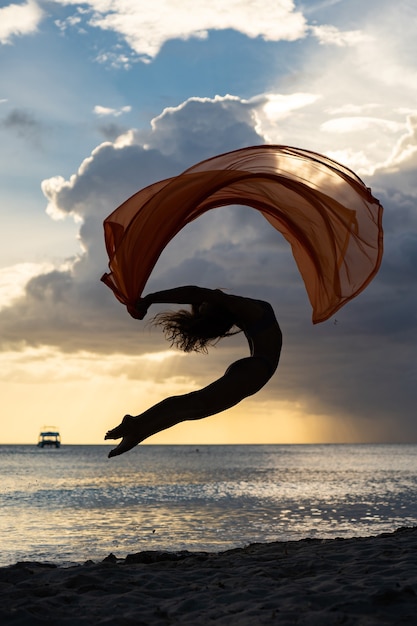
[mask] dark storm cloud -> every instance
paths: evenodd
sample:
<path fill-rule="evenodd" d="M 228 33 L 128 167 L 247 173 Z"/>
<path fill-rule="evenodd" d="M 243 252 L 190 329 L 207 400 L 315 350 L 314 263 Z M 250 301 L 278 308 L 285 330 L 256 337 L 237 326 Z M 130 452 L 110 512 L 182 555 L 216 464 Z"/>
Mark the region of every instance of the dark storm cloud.
<path fill-rule="evenodd" d="M 182 134 L 176 126 L 183 127 L 184 142 L 190 136 L 197 145 L 200 130 L 207 137 L 207 121 L 201 122 L 205 110 L 195 109 L 195 102 L 191 101 L 189 114 L 184 114 L 187 105 L 180 108 L 179 121 L 170 110 L 167 122 L 162 123 L 162 115 L 151 132 L 141 136 L 131 133 L 113 143 L 107 142 L 95 149 L 91 157 L 85 160 L 78 172 L 68 181 L 58 177 L 43 182 L 42 188 L 50 203 L 50 210 L 66 215 L 73 215 L 82 220 L 78 237 L 86 253 L 75 261 L 70 271 L 55 272 L 33 278 L 27 286 L 25 297 L 0 313 L 3 345 L 25 341 L 30 345 L 49 344 L 58 346 L 66 350 L 93 349 L 97 351 L 135 351 L 126 329 L 131 332 L 132 322 L 110 292 L 98 279 L 107 269 L 108 260 L 104 249 L 103 220 L 113 209 L 140 188 L 160 179 L 178 174 L 190 164 L 177 155 L 163 153 L 164 146 L 170 146 L 168 152 L 173 152 L 171 143 L 167 141 L 169 132 L 172 139 Z M 211 142 L 228 150 L 248 145 L 255 137 L 260 140 L 249 123 L 241 125 L 239 137 L 233 132 L 233 143 L 227 144 L 227 128 L 236 124 L 228 103 L 226 111 L 221 102 L 208 102 L 204 105 L 208 118 L 212 117 L 214 107 L 219 124 L 219 140 Z M 162 266 L 162 272 L 185 259 L 190 258 L 202 247 L 209 251 L 217 237 L 202 228 L 197 228 L 197 236 L 179 247 L 175 245 Z M 212 217 L 223 241 L 231 239 L 232 235 L 217 215 Z M 250 118 L 244 105 L 235 100 L 231 104 L 236 110 L 236 118 Z M 163 124 L 163 141 L 159 135 L 159 124 Z M 236 228 L 232 220 L 228 229 Z M 190 281 L 185 275 L 183 281 Z"/>
<path fill-rule="evenodd" d="M 369 429 L 374 428 L 375 438 L 380 440 L 403 441 L 417 441 L 417 429 L 415 415 L 417 368 L 414 354 L 417 335 L 417 201 L 408 194 L 402 194 L 400 189 L 392 193 L 397 177 L 390 173 L 386 179 L 392 191 L 378 194 L 384 206 L 385 252 L 381 268 L 377 276 L 364 292 L 337 313 L 333 320 L 314 328 L 294 324 L 287 342 L 288 366 L 286 372 L 291 373 L 290 393 L 297 389 L 307 391 L 309 405 L 318 411 L 325 405 L 331 410 L 336 420 L 355 416 L 359 431 L 365 419 Z M 378 184 L 383 184 L 384 177 L 380 174 Z M 402 180 L 404 173 L 398 175 Z"/>
<path fill-rule="evenodd" d="M 417 372 L 414 351 L 417 334 L 417 219 L 414 164 L 403 159 L 404 167 L 379 172 L 368 182 L 384 206 L 385 252 L 381 270 L 366 290 L 336 314 L 335 318 L 315 327 L 311 323 L 311 309 L 288 243 L 254 210 L 241 207 L 215 209 L 187 226 L 164 251 L 147 286 L 150 291 L 178 284 L 196 283 L 270 300 L 276 311 L 284 333 L 284 348 L 278 373 L 262 393 L 264 399 L 287 400 L 300 403 L 311 412 L 331 414 L 336 421 L 348 419 L 359 428 L 392 440 L 417 439 L 415 416 Z M 43 189 L 52 210 L 81 217 L 80 238 L 85 252 L 68 271 L 54 272 L 33 278 L 28 285 L 24 298 L 0 313 L 3 346 L 52 344 L 64 351 L 90 350 L 99 353 L 124 352 L 130 354 L 167 349 L 161 334 L 133 321 L 99 279 L 107 267 L 103 237 L 102 220 L 119 204 L 138 189 L 159 179 L 177 174 L 194 162 L 217 153 L 264 141 L 255 131 L 254 113 L 247 104 L 234 99 L 203 101 L 194 99 L 175 109 L 169 109 L 155 120 L 149 133 L 136 133 L 98 147 L 69 181 L 57 178 L 44 181 Z M 193 378 L 200 381 L 221 374 L 230 358 L 246 355 L 244 337 L 237 336 L 224 346 L 220 344 L 207 359 L 193 359 Z M 191 360 L 178 359 L 177 376 L 188 375 Z"/>

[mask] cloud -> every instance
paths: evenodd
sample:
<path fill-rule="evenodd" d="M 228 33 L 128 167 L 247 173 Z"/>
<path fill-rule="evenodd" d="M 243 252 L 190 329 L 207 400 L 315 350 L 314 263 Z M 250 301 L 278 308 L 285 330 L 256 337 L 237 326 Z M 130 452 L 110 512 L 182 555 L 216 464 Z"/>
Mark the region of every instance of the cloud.
<path fill-rule="evenodd" d="M 38 348 L 27 348 L 17 351 L 5 351 L 0 357 L 0 376 L 2 381 L 24 383 L 41 383 L 47 380 L 51 383 L 88 380 L 93 376 L 97 378 L 102 377 L 136 379 L 140 376 L 141 381 L 149 380 L 163 382 L 171 369 L 169 361 L 179 361 L 186 354 L 169 350 L 147 354 L 129 356 L 116 353 L 109 355 L 103 355 L 97 361 L 97 353 L 81 351 L 66 355 L 64 366 L 62 362 L 62 353 L 54 348 L 43 346 Z"/>
<path fill-rule="evenodd" d="M 268 41 L 293 41 L 306 36 L 306 22 L 301 12 L 296 11 L 293 0 L 232 0 L 226 3 L 221 0 L 214 0 L 202 4 L 193 0 L 179 0 L 171 10 L 167 10 L 166 0 L 155 0 L 151 4 L 145 3 L 138 4 L 135 0 L 114 0 L 104 3 L 100 0 L 90 0 L 82 5 L 87 5 L 93 14 L 89 19 L 89 25 L 100 29 L 112 31 L 122 36 L 131 48 L 145 61 L 153 59 L 158 53 L 165 42 L 172 39 L 207 38 L 209 30 L 234 29 L 252 38 L 259 37 Z M 77 0 L 61 0 L 61 4 L 69 5 L 80 4 Z"/>
<path fill-rule="evenodd" d="M 319 95 L 307 93 L 294 93 L 290 94 L 266 94 L 257 100 L 264 100 L 263 112 L 269 121 L 277 122 L 290 116 L 295 111 L 305 107 L 317 101 L 320 97 Z"/>
<path fill-rule="evenodd" d="M 41 139 L 42 125 L 38 120 L 27 111 L 20 109 L 13 109 L 6 117 L 2 119 L 0 123 L 2 127 L 15 133 L 20 137 L 29 141 L 35 144 L 39 144 Z"/>
<path fill-rule="evenodd" d="M 11 266 L 0 273 L 2 374 L 7 381 L 41 383 L 41 374 L 58 383 L 85 377 L 80 403 L 95 393 L 96 379 L 103 379 L 107 389 L 116 378 L 114 411 L 127 402 L 125 378 L 133 381 L 132 405 L 152 403 L 146 384 L 150 381 L 180 381 L 177 386 L 186 391 L 211 380 L 223 372 L 232 359 L 248 353 L 242 335 L 219 344 L 209 357 L 165 357 L 166 342 L 150 325 L 135 323 L 98 278 L 107 269 L 102 220 L 119 204 L 138 189 L 159 179 L 177 174 L 195 162 L 218 153 L 266 141 L 300 146 L 330 155 L 358 171 L 384 206 L 385 252 L 381 270 L 369 287 L 327 324 L 313 327 L 310 322 L 310 306 L 287 242 L 255 211 L 241 206 L 213 210 L 186 227 L 164 251 L 146 288 L 152 290 L 190 281 L 272 301 L 284 333 L 284 348 L 278 374 L 255 400 L 254 412 L 263 399 L 273 421 L 275 408 L 282 401 L 311 413 L 330 415 L 335 427 L 355 423 L 359 430 L 411 439 L 417 439 L 414 342 L 417 329 L 417 230 L 416 191 L 417 147 L 415 46 L 413 2 L 381 2 L 377 13 L 365 3 L 354 2 L 332 14 L 339 23 L 355 14 L 355 31 L 326 25 L 310 27 L 294 2 L 254 2 L 210 3 L 206 11 L 195 11 L 196 3 L 178 2 L 168 9 L 158 0 L 139 12 L 137 0 L 96 0 L 81 4 L 75 1 L 61 1 L 60 15 L 75 12 L 57 27 L 92 34 L 92 26 L 109 32 L 94 40 L 94 54 L 111 64 L 128 67 L 134 59 L 154 60 L 165 43 L 173 38 L 210 37 L 210 29 L 232 28 L 252 38 L 251 50 L 266 50 L 259 40 L 297 42 L 268 46 L 268 59 L 259 65 L 260 75 L 257 84 L 268 91 L 252 98 L 254 85 L 241 82 L 244 96 L 193 97 L 160 111 L 147 130 L 123 128 L 128 111 L 111 98 L 97 106 L 93 131 L 99 130 L 105 138 L 75 169 L 50 170 L 42 185 L 50 217 L 75 220 L 82 252 L 64 264 Z M 2 108 L 1 129 L 32 141 L 40 139 L 41 125 L 29 110 Z M 10 43 L 24 34 L 20 18 L 9 30 L 0 13 L 1 42 Z M 302 8 L 305 15 L 336 4 L 330 0 Z M 147 75 L 164 70 L 162 61 L 146 68 Z M 172 391 L 166 383 L 151 398 Z M 98 53 L 97 47 L 118 40 L 116 45 Z M 36 8 L 34 2 L 11 7 Z M 26 33 L 35 32 L 35 19 Z M 94 101 L 84 108 L 91 113 Z"/>
<path fill-rule="evenodd" d="M 141 140 L 141 134 L 134 131 L 130 131 L 113 142 L 104 142 L 94 149 L 91 155 L 82 162 L 77 173 L 66 180 L 59 175 L 42 181 L 42 191 L 48 200 L 47 213 L 54 217 L 64 217 L 70 215 L 85 222 L 87 218 L 105 217 L 111 210 L 139 188 L 156 181 L 159 172 L 162 177 L 172 175 L 180 166 L 178 162 L 162 155 L 158 149 L 146 149 Z"/>
<path fill-rule="evenodd" d="M 353 116 L 361 116 L 382 108 L 383 105 L 381 103 L 371 102 L 372 103 L 364 102 L 355 104 L 349 103 L 334 107 L 327 107 L 325 112 L 330 115 Z M 405 112 L 400 113 L 404 114 Z"/>
<path fill-rule="evenodd" d="M 95 59 L 98 63 L 112 67 L 114 69 L 122 69 L 127 70 L 131 69 L 132 65 L 139 60 L 135 52 L 125 50 L 121 44 L 117 44 L 110 50 L 103 50 L 98 53 Z"/>
<path fill-rule="evenodd" d="M 20 263 L 14 266 L 0 268 L 0 310 L 12 305 L 14 301 L 25 295 L 25 288 L 30 279 L 35 276 L 38 276 L 52 270 L 54 266 L 50 263 L 45 263 L 39 264 L 27 262 L 25 263 Z"/>
<path fill-rule="evenodd" d="M 177 107 L 168 107 L 158 116 L 153 119 L 151 123 L 152 130 L 151 145 L 167 155 L 174 155 L 188 166 L 199 160 L 245 145 L 263 143 L 263 138 L 255 131 L 256 121 L 256 108 L 250 103 L 235 96 L 227 95 L 213 98 L 191 98 Z M 215 127 L 217 132 L 212 132 Z"/>
<path fill-rule="evenodd" d="M 401 165 L 408 169 L 415 169 L 417 166 L 417 110 L 414 114 L 407 116 L 406 131 L 400 138 L 394 148 L 391 154 L 383 166 L 383 167 L 388 168 L 398 169 Z"/>
<path fill-rule="evenodd" d="M 384 131 L 396 133 L 404 129 L 404 122 L 396 122 L 388 119 L 384 119 L 366 116 L 356 115 L 358 116 L 341 117 L 329 120 L 321 125 L 321 130 L 334 133 L 344 133 L 363 132 L 369 130 L 370 128 L 374 128 L 378 131 Z"/>
<path fill-rule="evenodd" d="M 65 351 L 87 349 L 101 352 L 114 351 L 115 347 L 131 352 L 135 350 L 126 328 L 133 329 L 125 313 L 99 279 L 107 267 L 103 235 L 103 219 L 119 204 L 138 189 L 155 181 L 179 173 L 193 162 L 220 152 L 255 143 L 262 143 L 262 138 L 253 129 L 253 113 L 245 102 L 227 97 L 204 101 L 192 99 L 175 109 L 169 109 L 153 120 L 151 129 L 146 132 L 131 131 L 119 137 L 113 142 L 103 142 L 81 164 L 77 172 L 67 180 L 57 175 L 42 182 L 42 189 L 48 201 L 47 213 L 54 217 L 71 217 L 80 223 L 79 238 L 83 253 L 73 259 L 72 264 L 31 278 L 26 286 L 25 295 L 1 313 L 3 345 L 21 344 L 58 346 Z M 207 230 L 195 223 L 174 246 L 161 266 L 159 280 L 163 280 L 163 272 L 173 272 L 173 265 L 191 262 L 191 267 L 196 267 L 195 254 L 201 254 L 201 267 L 207 266 L 206 280 L 227 284 L 225 269 L 212 264 L 209 251 L 215 245 L 228 245 L 228 254 L 231 254 L 230 242 L 235 241 L 235 248 L 239 249 L 239 242 L 234 233 L 237 227 L 237 218 L 231 217 L 222 220 L 221 214 L 216 214 Z M 145 334 L 150 351 L 155 350 L 155 341 Z M 191 235 L 195 231 L 195 242 Z M 214 119 L 216 130 L 213 134 Z"/>
<path fill-rule="evenodd" d="M 347 31 L 342 31 L 332 25 L 324 25 L 314 26 L 315 25 L 309 27 L 309 29 L 318 40 L 321 45 L 334 45 L 339 47 L 354 46 L 363 42 L 372 40 L 371 36 L 359 30 Z"/>
<path fill-rule="evenodd" d="M 74 27 L 78 27 L 82 22 L 82 16 L 89 12 L 84 9 L 78 7 L 75 15 L 71 15 L 64 19 L 56 19 L 54 23 L 58 27 L 60 31 L 65 32 L 69 28 Z M 81 27 L 77 29 L 79 32 L 84 34 L 86 31 Z"/>
<path fill-rule="evenodd" d="M 352 37 L 348 41 L 342 37 L 340 41 L 347 45 L 339 46 L 317 45 L 314 35 L 309 37 L 301 44 L 305 52 L 301 64 L 294 63 L 284 81 L 279 75 L 276 84 L 268 85 L 270 91 L 279 93 L 285 90 L 290 94 L 300 93 L 318 95 L 316 100 L 301 108 L 292 112 L 285 124 L 263 124 L 262 128 L 270 141 L 298 145 L 328 154 L 340 160 L 363 176 L 370 176 L 378 166 L 384 166 L 392 153 L 393 147 L 405 132 L 406 116 L 412 115 L 415 110 L 416 95 L 415 91 L 416 79 L 415 58 L 411 52 L 416 46 L 409 24 L 415 21 L 416 9 L 407 2 L 402 2 L 394 8 L 391 3 L 383 1 L 377 13 L 368 7 L 359 14 L 355 11 L 360 4 L 352 0 L 345 14 L 341 3 L 337 10 L 328 14 L 319 14 L 326 22 L 331 14 L 338 23 L 350 23 L 347 13 L 357 15 L 357 32 L 362 36 Z M 333 28 L 331 32 L 339 37 L 339 29 Z M 316 33 L 322 32 L 318 23 Z M 402 32 L 400 39 L 395 33 Z M 307 6 L 304 11 L 308 14 Z"/>
<path fill-rule="evenodd" d="M 29 0 L 24 4 L 11 4 L 0 9 L 0 43 L 5 44 L 10 44 L 14 37 L 18 37 L 36 32 L 38 26 L 44 16 L 43 12 L 36 2 Z"/>
<path fill-rule="evenodd" d="M 301 120 L 307 115 L 306 111 L 310 112 L 312 107 L 321 100 L 321 96 L 315 93 L 301 92 L 296 92 L 287 94 L 275 93 L 268 93 L 253 97 L 247 101 L 253 112 L 256 123 L 255 128 L 260 135 L 263 135 L 268 143 L 298 145 L 302 145 L 306 148 L 306 141 L 300 142 L 295 139 L 296 135 L 297 120 Z M 312 128 L 309 136 L 313 136 Z M 289 126 L 283 122 L 290 122 Z M 291 140 L 287 139 L 291 136 Z"/>
<path fill-rule="evenodd" d="M 130 112 L 132 107 L 128 105 L 120 107 L 121 108 L 116 109 L 99 105 L 96 105 L 92 111 L 99 117 L 108 116 L 118 117 L 124 113 Z"/>
<path fill-rule="evenodd" d="M 97 127 L 99 131 L 106 141 L 112 143 L 116 141 L 118 137 L 127 133 L 128 129 L 125 127 L 120 125 L 113 122 L 101 124 Z"/>
<path fill-rule="evenodd" d="M 331 414 L 337 419 L 369 420 L 372 425 L 390 419 L 401 401 L 401 424 L 415 416 L 415 368 L 410 339 L 417 331 L 417 296 L 415 286 L 417 282 L 417 221 L 414 195 L 405 191 L 404 180 L 414 185 L 415 170 L 411 156 L 410 169 L 404 169 L 407 161 L 401 160 L 398 171 L 381 168 L 369 182 L 385 207 L 386 243 L 383 265 L 376 279 L 365 292 L 338 313 L 337 324 L 329 323 L 314 327 L 310 324 L 310 308 L 305 291 L 287 243 L 257 212 L 245 207 L 228 207 L 212 211 L 187 226 L 164 251 L 147 286 L 150 291 L 178 284 L 196 283 L 271 300 L 284 331 L 284 349 L 278 374 L 263 392 L 264 400 L 299 403 L 311 412 Z M 84 252 L 65 267 L 34 276 L 27 282 L 24 294 L 0 312 L 2 348 L 39 349 L 43 346 L 75 356 L 80 353 L 101 354 L 105 363 L 112 354 L 126 354 L 130 377 L 142 378 L 143 373 L 134 355 L 164 352 L 166 345 L 159 333 L 130 319 L 125 310 L 98 279 L 108 266 L 104 248 L 102 220 L 119 204 L 138 189 L 155 181 L 179 173 L 192 163 L 217 153 L 265 141 L 257 129 L 267 101 L 287 104 L 304 101 L 306 107 L 314 105 L 313 98 L 255 98 L 250 101 L 231 96 L 210 99 L 192 98 L 178 106 L 166 109 L 154 119 L 148 131 L 129 131 L 113 141 L 100 144 L 69 179 L 54 177 L 44 180 L 42 188 L 48 202 L 48 214 L 75 217 L 80 225 L 79 236 Z M 231 359 L 245 355 L 244 338 L 239 335 L 212 352 L 209 359 L 194 357 L 175 360 L 175 375 L 194 387 L 220 375 Z M 404 149 L 412 155 L 416 140 L 412 125 L 404 138 Z"/>

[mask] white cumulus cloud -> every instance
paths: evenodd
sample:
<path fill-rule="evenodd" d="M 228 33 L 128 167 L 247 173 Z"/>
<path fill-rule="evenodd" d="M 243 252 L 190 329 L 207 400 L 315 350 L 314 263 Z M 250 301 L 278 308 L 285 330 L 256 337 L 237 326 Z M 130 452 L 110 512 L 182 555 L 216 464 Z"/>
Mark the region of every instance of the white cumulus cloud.
<path fill-rule="evenodd" d="M 310 29 L 314 36 L 318 39 L 320 44 L 325 45 L 334 45 L 339 47 L 354 46 L 358 44 L 373 39 L 370 35 L 365 33 L 360 30 L 344 31 L 339 30 L 338 28 L 332 25 L 320 25 L 318 26 L 311 26 Z"/>
<path fill-rule="evenodd" d="M 118 109 L 96 105 L 93 110 L 96 115 L 100 117 L 109 116 L 118 117 L 124 113 L 127 113 L 131 111 L 131 106 L 127 105 L 119 108 Z"/>
<path fill-rule="evenodd" d="M 34 277 L 52 271 L 53 267 L 51 263 L 34 263 L 27 262 L 20 263 L 10 267 L 5 267 L 0 269 L 0 310 L 12 305 L 14 301 L 24 294 L 25 287 L 29 280 Z"/>
<path fill-rule="evenodd" d="M 277 41 L 282 40 L 293 41 L 306 36 L 306 22 L 302 12 L 295 10 L 294 0 L 232 0 L 213 0 L 209 3 L 201 0 L 178 0 L 175 5 L 164 0 L 155 0 L 151 3 L 139 2 L 135 0 L 89 0 L 82 5 L 87 6 L 94 13 L 89 18 L 89 25 L 105 30 L 112 31 L 122 36 L 131 48 L 146 61 L 156 56 L 165 42 L 172 39 L 207 38 L 209 30 L 234 29 L 252 38 L 260 37 L 269 41 Z M 78 0 L 61 0 L 62 5 L 81 5 Z"/>
<path fill-rule="evenodd" d="M 36 2 L 29 0 L 24 4 L 11 4 L 0 9 L 0 43 L 5 44 L 11 44 L 13 37 L 25 35 L 35 32 L 44 14 Z"/>

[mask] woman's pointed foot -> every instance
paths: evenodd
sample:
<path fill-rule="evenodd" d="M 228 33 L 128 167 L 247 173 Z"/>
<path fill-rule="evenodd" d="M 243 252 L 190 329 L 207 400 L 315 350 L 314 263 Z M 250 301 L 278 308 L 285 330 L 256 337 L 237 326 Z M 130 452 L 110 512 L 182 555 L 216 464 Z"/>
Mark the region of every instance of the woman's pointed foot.
<path fill-rule="evenodd" d="M 105 436 L 105 440 L 110 439 L 118 439 L 132 433 L 134 427 L 134 423 L 136 419 L 135 417 L 129 415 L 125 415 L 120 425 L 108 431 Z"/>
<path fill-rule="evenodd" d="M 141 438 L 132 434 L 124 437 L 117 447 L 113 449 L 109 452 L 108 457 L 109 458 L 120 455 L 132 449 L 141 442 Z"/>
<path fill-rule="evenodd" d="M 110 451 L 108 455 L 109 458 L 125 453 L 140 443 L 143 438 L 137 434 L 137 418 L 129 415 L 126 415 L 123 419 L 120 425 L 108 431 L 105 436 L 105 440 L 122 438 L 122 440 L 117 447 Z"/>

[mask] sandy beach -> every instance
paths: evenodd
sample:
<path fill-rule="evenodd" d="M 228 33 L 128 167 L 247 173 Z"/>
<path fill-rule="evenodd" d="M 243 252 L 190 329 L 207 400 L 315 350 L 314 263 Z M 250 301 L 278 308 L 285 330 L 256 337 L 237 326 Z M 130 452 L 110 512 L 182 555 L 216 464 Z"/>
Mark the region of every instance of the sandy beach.
<path fill-rule="evenodd" d="M 332 624 L 361 625 L 404 624 L 415 625 L 417 618 L 417 528 L 402 528 L 393 533 L 363 538 L 323 540 L 318 539 L 253 545 L 220 553 L 166 552 L 150 551 L 129 555 L 123 560 L 111 554 L 101 563 L 90 562 L 65 568 L 43 563 L 22 562 L 0 569 L 0 590 L 1 594 L 0 623 L 4 625 L 68 624 L 75 625 L 107 624 L 112 625 L 227 625 L 290 624 L 326 626 Z"/>

